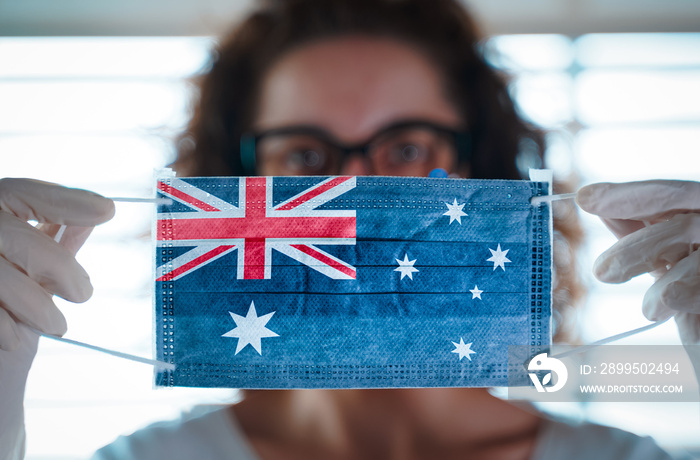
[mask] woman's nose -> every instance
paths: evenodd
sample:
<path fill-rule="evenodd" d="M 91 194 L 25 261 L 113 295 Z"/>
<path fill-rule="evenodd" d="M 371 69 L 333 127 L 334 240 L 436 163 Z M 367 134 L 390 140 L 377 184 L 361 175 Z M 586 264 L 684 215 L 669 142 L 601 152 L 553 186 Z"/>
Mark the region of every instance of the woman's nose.
<path fill-rule="evenodd" d="M 360 154 L 355 153 L 346 158 L 341 167 L 340 174 L 344 175 L 359 176 L 376 174 L 372 167 L 370 160 L 366 157 Z"/>

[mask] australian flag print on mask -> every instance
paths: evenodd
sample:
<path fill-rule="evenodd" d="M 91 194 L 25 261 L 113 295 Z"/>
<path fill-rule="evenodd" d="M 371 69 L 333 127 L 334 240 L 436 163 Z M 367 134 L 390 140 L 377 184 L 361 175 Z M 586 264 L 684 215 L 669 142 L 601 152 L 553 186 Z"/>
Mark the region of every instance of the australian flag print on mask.
<path fill-rule="evenodd" d="M 162 178 L 157 181 L 158 196 L 172 199 L 172 204 L 159 206 L 155 225 L 156 243 L 155 305 L 157 358 L 177 365 L 175 371 L 156 370 L 157 386 L 281 388 L 479 387 L 507 385 L 508 345 L 528 345 L 537 350 L 551 343 L 551 219 L 548 205 L 531 206 L 531 197 L 549 194 L 547 182 L 418 178 L 336 176 L 332 177 Z"/>

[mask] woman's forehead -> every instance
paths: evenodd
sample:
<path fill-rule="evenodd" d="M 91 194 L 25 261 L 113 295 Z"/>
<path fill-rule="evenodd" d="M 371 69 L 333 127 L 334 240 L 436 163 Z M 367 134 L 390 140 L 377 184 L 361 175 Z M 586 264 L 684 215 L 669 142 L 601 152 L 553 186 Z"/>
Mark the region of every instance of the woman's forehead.
<path fill-rule="evenodd" d="M 268 70 L 264 77 L 254 127 L 258 130 L 301 124 L 309 124 L 321 126 L 343 140 L 348 141 L 365 138 L 383 126 L 400 119 L 413 118 L 425 119 L 450 125 L 460 124 L 460 116 L 446 97 L 440 72 L 427 57 L 409 45 L 394 39 L 354 36 L 314 42 L 295 49 L 286 54 Z"/>

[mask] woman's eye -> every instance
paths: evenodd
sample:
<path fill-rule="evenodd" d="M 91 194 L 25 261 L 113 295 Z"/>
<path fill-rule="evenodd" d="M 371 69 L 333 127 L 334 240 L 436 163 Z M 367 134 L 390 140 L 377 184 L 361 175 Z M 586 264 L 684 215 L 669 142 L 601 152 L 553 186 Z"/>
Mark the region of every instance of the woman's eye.
<path fill-rule="evenodd" d="M 424 161 L 428 155 L 427 148 L 422 145 L 413 143 L 397 144 L 391 150 L 391 156 L 393 161 L 397 163 L 415 163 Z"/>
<path fill-rule="evenodd" d="M 319 151 L 311 149 L 301 149 L 292 151 L 287 154 L 287 165 L 293 169 L 302 170 L 307 170 L 318 169 L 324 166 L 325 160 L 324 155 Z"/>

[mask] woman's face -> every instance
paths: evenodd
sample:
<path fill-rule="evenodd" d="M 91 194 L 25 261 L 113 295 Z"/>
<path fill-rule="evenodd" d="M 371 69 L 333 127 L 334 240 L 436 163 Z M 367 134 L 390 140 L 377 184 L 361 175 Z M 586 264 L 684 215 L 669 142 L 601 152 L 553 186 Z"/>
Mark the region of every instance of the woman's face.
<path fill-rule="evenodd" d="M 329 174 L 426 176 L 437 167 L 453 173 L 457 166 L 454 140 L 449 131 L 463 129 L 464 122 L 445 96 L 441 77 L 431 61 L 410 46 L 391 39 L 362 37 L 358 36 L 319 41 L 304 45 L 285 54 L 268 71 L 262 83 L 257 114 L 253 126 L 256 133 L 267 133 L 258 138 L 256 152 L 258 174 L 267 175 L 324 175 Z"/>

